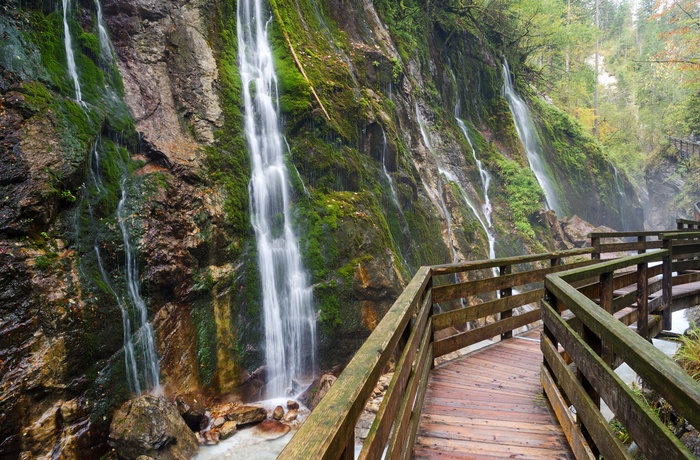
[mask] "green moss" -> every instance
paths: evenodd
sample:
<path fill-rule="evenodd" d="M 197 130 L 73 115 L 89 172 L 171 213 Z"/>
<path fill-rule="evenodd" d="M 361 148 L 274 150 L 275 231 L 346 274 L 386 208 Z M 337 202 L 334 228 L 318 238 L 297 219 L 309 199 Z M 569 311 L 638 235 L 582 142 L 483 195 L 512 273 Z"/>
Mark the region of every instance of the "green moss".
<path fill-rule="evenodd" d="M 48 75 L 48 82 L 58 89 L 63 94 L 68 94 L 72 93 L 72 83 L 68 77 L 68 73 L 65 52 L 65 47 L 63 41 L 63 19 L 60 11 L 56 10 L 46 15 L 40 12 L 34 12 L 31 16 L 31 31 L 32 41 L 39 47 L 41 58 L 41 62 Z"/>
<path fill-rule="evenodd" d="M 58 254 L 51 252 L 47 252 L 47 253 L 36 258 L 35 263 L 35 267 L 40 270 L 45 270 L 53 267 L 57 259 Z"/>
<path fill-rule="evenodd" d="M 503 159 L 497 163 L 499 167 L 498 173 L 502 182 L 505 187 L 505 191 L 508 201 L 508 206 L 511 211 L 512 221 L 518 231 L 523 234 L 531 238 L 535 238 L 535 233 L 531 226 L 530 220 L 536 213 L 542 209 L 542 201 L 544 195 L 533 173 L 529 168 L 525 168 L 517 162 L 510 160 Z"/>

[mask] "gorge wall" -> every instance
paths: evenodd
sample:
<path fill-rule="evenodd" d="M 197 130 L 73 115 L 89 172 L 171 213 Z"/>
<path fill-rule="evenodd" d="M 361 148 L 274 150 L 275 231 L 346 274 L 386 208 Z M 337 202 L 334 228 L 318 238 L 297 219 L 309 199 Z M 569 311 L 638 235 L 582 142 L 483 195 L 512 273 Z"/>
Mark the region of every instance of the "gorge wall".
<path fill-rule="evenodd" d="M 126 224 L 137 257 L 140 286 L 154 328 L 163 389 L 167 395 L 191 391 L 250 394 L 246 380 L 263 362 L 260 286 L 248 194 L 250 170 L 242 124 L 240 83 L 236 59 L 236 2 L 232 0 L 104 0 L 101 6 L 111 43 L 106 54 L 99 40 L 96 2 L 86 0 L 69 3 L 68 19 L 84 103 L 77 102 L 66 62 L 62 5 L 42 0 L 6 2 L 0 19 L 0 111 L 0 386 L 0 459 L 30 454 L 37 458 L 98 458 L 107 450 L 106 434 L 114 408 L 130 397 L 124 345 L 124 311 L 130 307 L 125 271 L 126 245 L 119 223 Z M 548 166 L 570 214 L 617 229 L 642 228 L 639 199 L 624 175 L 618 176 L 600 149 L 575 121 L 542 99 L 523 79 L 519 56 L 474 24 L 444 20 L 440 9 L 411 16 L 388 0 L 271 0 L 270 25 L 297 226 L 305 265 L 311 276 L 319 333 L 319 365 L 324 371 L 344 364 L 376 325 L 418 266 L 489 257 L 489 233 L 495 237 L 495 254 L 500 257 L 554 249 L 555 243 L 541 192 L 529 167 L 506 100 L 501 95 L 503 57 L 508 56 L 519 92 L 529 105 Z M 491 224 L 486 222 L 483 183 L 475 156 L 490 175 Z M 121 214 L 117 208 L 123 193 L 128 198 Z"/>

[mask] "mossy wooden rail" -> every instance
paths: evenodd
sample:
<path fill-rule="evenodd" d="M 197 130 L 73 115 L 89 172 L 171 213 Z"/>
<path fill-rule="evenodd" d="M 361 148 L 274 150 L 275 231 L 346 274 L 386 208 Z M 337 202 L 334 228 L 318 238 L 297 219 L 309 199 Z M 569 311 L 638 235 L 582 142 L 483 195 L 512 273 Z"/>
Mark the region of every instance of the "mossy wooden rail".
<path fill-rule="evenodd" d="M 597 262 L 589 258 L 592 248 L 420 268 L 411 281 L 329 391 L 280 455 L 279 459 L 354 459 L 355 445 L 354 434 L 357 421 L 380 376 L 393 356 L 395 363 L 394 375 L 358 458 L 365 459 L 394 458 L 410 458 L 429 374 L 435 358 L 480 341 L 494 337 L 509 337 L 513 330 L 540 320 L 540 309 L 518 312 L 518 308 L 538 301 L 543 295 L 542 285 L 545 275 L 577 267 L 583 267 Z M 500 320 L 474 328 L 467 325 L 479 319 L 500 314 Z M 459 300 L 476 296 L 484 297 L 482 303 L 462 306 Z M 513 295 L 513 287 L 520 287 L 520 293 Z M 464 281 L 450 283 L 457 276 Z M 449 331 L 446 337 L 440 331 Z"/>
<path fill-rule="evenodd" d="M 648 342 L 663 329 L 671 329 L 671 311 L 700 303 L 700 274 L 695 271 L 700 268 L 700 232 L 692 231 L 700 222 L 679 220 L 678 227 L 684 230 L 671 233 L 655 232 L 656 242 L 645 241 L 650 232 L 627 235 L 640 239 L 634 247 L 628 243 L 598 244 L 597 249 L 618 250 L 623 245 L 626 250 L 638 250 L 639 254 L 561 273 L 548 275 L 545 284 L 545 295 L 541 303 L 545 329 L 540 340 L 544 359 L 541 372 L 542 384 L 577 458 L 632 459 L 633 455 L 620 441 L 600 412 L 601 400 L 605 402 L 646 458 L 670 459 L 695 457 L 613 370 L 623 362 L 629 365 L 645 384 L 664 398 L 678 414 L 695 426 L 700 426 L 700 385 L 688 376 L 680 367 Z M 609 234 L 592 234 L 593 238 L 613 237 Z M 654 291 L 660 291 L 660 297 L 652 297 Z M 626 326 L 634 323 L 638 326 L 634 330 Z M 575 406 L 576 416 L 568 409 Z M 652 246 L 656 251 L 645 253 Z"/>

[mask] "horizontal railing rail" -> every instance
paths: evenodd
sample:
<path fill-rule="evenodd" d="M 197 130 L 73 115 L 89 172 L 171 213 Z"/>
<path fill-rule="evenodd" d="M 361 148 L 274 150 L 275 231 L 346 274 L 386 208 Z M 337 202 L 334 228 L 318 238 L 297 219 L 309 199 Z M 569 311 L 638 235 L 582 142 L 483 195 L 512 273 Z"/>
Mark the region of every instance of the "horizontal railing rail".
<path fill-rule="evenodd" d="M 614 370 L 623 362 L 630 366 L 646 385 L 663 397 L 675 411 L 695 426 L 700 422 L 700 385 L 691 378 L 674 362 L 647 341 L 671 326 L 673 286 L 700 280 L 698 273 L 681 274 L 682 270 L 700 269 L 698 240 L 700 232 L 687 231 L 687 227 L 683 231 L 658 233 L 661 249 L 546 276 L 544 298 L 541 303 L 544 326 L 541 343 L 544 360 L 541 372 L 542 384 L 577 458 L 633 458 L 600 412 L 601 400 L 610 408 L 616 418 L 647 458 L 695 458 L 676 436 L 632 389 L 618 377 Z M 568 409 L 572 404 L 576 410 L 575 418 Z M 693 302 L 700 302 L 699 290 Z M 661 290 L 662 296 L 649 300 Z"/>

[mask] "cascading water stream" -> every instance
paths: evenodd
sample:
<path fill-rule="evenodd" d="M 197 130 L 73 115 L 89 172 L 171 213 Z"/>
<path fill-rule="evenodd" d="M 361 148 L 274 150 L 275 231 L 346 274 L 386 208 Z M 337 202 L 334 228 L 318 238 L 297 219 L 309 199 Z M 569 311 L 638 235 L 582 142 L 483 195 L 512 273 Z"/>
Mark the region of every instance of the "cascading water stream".
<path fill-rule="evenodd" d="M 397 209 L 403 220 L 405 220 L 405 215 L 404 217 L 403 211 L 399 203 L 397 193 L 395 189 L 393 179 L 388 172 L 386 165 L 386 155 L 388 146 L 387 141 L 386 134 L 382 126 L 383 143 L 382 146 L 382 170 L 385 177 L 389 185 L 393 202 Z"/>
<path fill-rule="evenodd" d="M 614 174 L 615 183 L 619 199 L 618 202 L 618 210 L 622 226 L 626 225 L 626 220 L 627 216 L 626 212 L 627 206 L 627 196 L 624 189 L 624 185 L 620 177 L 617 169 L 611 161 L 610 164 L 613 170 Z"/>
<path fill-rule="evenodd" d="M 305 378 L 304 372 L 313 371 L 315 364 L 316 329 L 311 287 L 302 265 L 300 250 L 292 225 L 290 206 L 290 187 L 282 150 L 282 138 L 279 127 L 277 78 L 273 66 L 272 51 L 267 38 L 267 26 L 271 20 L 262 22 L 271 15 L 263 10 L 262 0 L 240 0 L 237 6 L 237 31 L 239 64 L 245 108 L 244 115 L 244 128 L 252 163 L 252 175 L 249 183 L 251 219 L 255 232 L 261 281 L 265 331 L 265 350 L 269 379 L 266 389 L 266 397 L 281 397 L 293 382 Z"/>
<path fill-rule="evenodd" d="M 127 200 L 127 179 L 128 173 L 125 167 L 123 179 L 121 181 L 121 197 L 117 207 L 117 217 L 123 238 L 125 257 L 125 275 L 128 295 L 134 310 L 137 329 L 136 334 L 135 344 L 139 351 L 143 369 L 142 373 L 143 389 L 151 389 L 156 392 L 160 391 L 159 375 L 160 371 L 159 362 L 155 346 L 154 331 L 152 325 L 149 321 L 147 307 L 140 293 L 138 268 L 135 251 L 131 244 L 124 211 Z"/>
<path fill-rule="evenodd" d="M 547 208 L 553 210 L 560 217 L 565 217 L 564 209 L 558 199 L 556 189 L 548 175 L 546 166 L 540 152 L 540 148 L 535 128 L 531 119 L 528 107 L 515 91 L 509 67 L 505 60 L 502 68 L 503 72 L 504 85 L 502 89 L 503 96 L 507 99 L 513 118 L 517 133 L 525 149 L 530 167 L 545 195 L 545 199 Z"/>
<path fill-rule="evenodd" d="M 419 126 L 422 138 L 424 143 L 435 160 L 437 164 L 439 172 L 437 183 L 439 204 L 445 218 L 447 228 L 449 243 L 453 258 L 453 263 L 458 263 L 458 252 L 454 240 L 452 224 L 452 217 L 444 198 L 444 186 L 447 185 L 443 183 L 444 170 L 434 150 L 420 109 L 417 103 L 415 105 L 416 116 Z"/>
<path fill-rule="evenodd" d="M 121 312 L 122 317 L 125 367 L 126 375 L 130 391 L 141 395 L 142 389 L 138 376 L 137 363 L 134 346 L 132 339 L 131 324 L 128 307 L 123 300 L 117 293 L 105 269 L 100 249 L 99 240 L 99 234 L 97 234 L 93 242 L 93 250 L 95 254 L 98 269 L 101 278 L 108 291 L 114 298 Z M 97 196 L 93 197 L 89 197 L 90 194 L 84 186 L 85 193 L 82 195 L 87 197 L 87 201 L 88 213 L 91 221 L 95 221 L 90 199 L 98 199 L 106 192 L 101 175 L 100 160 L 100 139 L 94 143 L 93 150 L 90 157 L 88 171 L 88 177 L 96 192 Z"/>
<path fill-rule="evenodd" d="M 102 58 L 103 62 L 108 62 L 112 60 L 112 55 L 111 42 L 106 29 L 103 18 L 102 9 L 101 5 L 100 0 L 95 0 L 96 12 L 97 23 L 98 27 L 98 33 Z"/>
<path fill-rule="evenodd" d="M 142 389 L 138 377 L 137 363 L 136 359 L 134 346 L 132 340 L 131 327 L 131 323 L 128 310 L 121 298 L 114 289 L 105 270 L 98 244 L 96 241 L 93 247 L 96 257 L 101 278 L 116 301 L 120 309 L 122 316 L 123 334 L 126 375 L 130 390 L 135 393 L 141 395 Z"/>
<path fill-rule="evenodd" d="M 74 85 L 76 100 L 80 103 L 82 103 L 82 97 L 80 84 L 77 73 L 75 60 L 72 45 L 72 40 L 68 23 L 68 13 L 70 5 L 70 0 L 62 0 L 63 10 L 64 40 L 67 62 L 68 71 Z"/>

